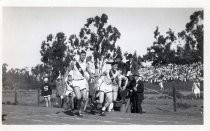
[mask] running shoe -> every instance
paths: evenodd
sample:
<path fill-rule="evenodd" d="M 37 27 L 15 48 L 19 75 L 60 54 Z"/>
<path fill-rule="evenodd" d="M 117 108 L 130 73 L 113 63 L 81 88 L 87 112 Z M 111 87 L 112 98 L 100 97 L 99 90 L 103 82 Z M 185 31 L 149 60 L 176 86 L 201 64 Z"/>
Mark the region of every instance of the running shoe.
<path fill-rule="evenodd" d="M 95 110 L 96 108 L 97 110 L 97 104 L 98 103 L 94 102 L 90 104 L 91 109 Z"/>
<path fill-rule="evenodd" d="M 67 107 L 63 110 L 70 110 L 72 108 L 69 107 Z"/>
<path fill-rule="evenodd" d="M 95 115 L 96 115 L 96 113 L 93 109 L 92 111 L 91 109 L 90 114 Z"/>
<path fill-rule="evenodd" d="M 105 113 L 105 111 L 101 110 L 101 113 L 100 111 L 99 116 L 106 116 Z"/>
<path fill-rule="evenodd" d="M 110 109 L 112 110 L 108 110 L 108 112 L 114 112 L 114 109 Z"/>
<path fill-rule="evenodd" d="M 82 113 L 78 113 L 78 115 L 77 116 L 82 118 L 83 116 L 83 114 Z"/>

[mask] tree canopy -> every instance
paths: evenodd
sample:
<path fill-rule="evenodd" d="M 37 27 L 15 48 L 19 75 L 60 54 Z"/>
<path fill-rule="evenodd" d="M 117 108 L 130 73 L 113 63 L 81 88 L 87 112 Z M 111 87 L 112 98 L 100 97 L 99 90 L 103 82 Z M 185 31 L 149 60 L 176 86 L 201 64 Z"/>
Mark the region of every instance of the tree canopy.
<path fill-rule="evenodd" d="M 111 57 L 113 58 L 117 53 L 120 53 L 121 51 L 120 47 L 119 46 L 116 50 L 115 44 L 118 38 L 119 39 L 121 35 L 121 34 L 117 28 L 112 26 L 113 25 L 108 25 L 108 16 L 105 14 L 100 15 L 102 16 L 97 16 L 88 18 L 86 23 L 85 23 L 83 28 L 81 28 L 79 35 L 80 42 L 80 46 L 82 47 L 84 46 L 88 48 L 93 51 L 94 60 L 96 69 L 102 70 L 105 60 Z"/>
<path fill-rule="evenodd" d="M 50 78 L 52 81 L 56 79 L 60 74 L 63 75 L 65 74 L 66 70 L 69 66 L 70 62 L 73 58 L 67 51 L 68 50 L 66 38 L 65 34 L 62 32 L 58 32 L 55 37 L 51 34 L 47 36 L 47 40 L 43 41 L 41 46 L 41 50 L 40 52 L 42 57 L 41 60 L 44 64 L 43 68 L 44 68 L 46 73 L 50 75 Z"/>
<path fill-rule="evenodd" d="M 155 41 L 154 41 L 152 46 L 147 48 L 147 54 L 143 55 L 143 59 L 149 61 L 153 61 L 153 65 L 161 65 L 173 63 L 178 64 L 188 64 L 196 62 L 203 62 L 203 11 L 196 11 L 190 16 L 190 20 L 186 25 L 186 29 L 183 30 L 175 34 L 173 30 L 169 28 L 169 30 L 164 35 L 159 32 L 159 27 L 156 27 L 154 34 Z M 172 43 L 176 45 L 176 49 L 171 48 Z M 185 45 L 181 46 L 181 41 Z"/>

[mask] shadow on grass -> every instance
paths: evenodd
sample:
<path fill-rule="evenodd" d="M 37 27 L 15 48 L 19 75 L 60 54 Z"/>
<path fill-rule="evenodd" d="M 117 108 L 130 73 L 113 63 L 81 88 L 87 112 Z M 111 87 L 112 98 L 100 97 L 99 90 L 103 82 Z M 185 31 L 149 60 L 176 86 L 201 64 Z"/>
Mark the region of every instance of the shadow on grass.
<path fill-rule="evenodd" d="M 63 111 L 63 113 L 70 116 L 74 116 L 76 114 L 71 110 L 66 110 L 68 111 Z"/>

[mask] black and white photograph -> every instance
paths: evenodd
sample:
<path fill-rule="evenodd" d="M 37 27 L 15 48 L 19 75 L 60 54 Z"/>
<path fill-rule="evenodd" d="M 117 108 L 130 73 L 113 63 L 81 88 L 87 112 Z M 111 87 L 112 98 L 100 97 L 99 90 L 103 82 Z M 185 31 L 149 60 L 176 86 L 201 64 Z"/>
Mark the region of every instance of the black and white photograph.
<path fill-rule="evenodd" d="M 2 125 L 204 125 L 204 82 L 204 65 L 205 61 L 204 56 L 204 19 L 205 9 L 200 7 L 170 8 L 162 7 L 160 8 L 126 7 L 40 7 L 2 6 L 2 13 L 2 92 Z"/>

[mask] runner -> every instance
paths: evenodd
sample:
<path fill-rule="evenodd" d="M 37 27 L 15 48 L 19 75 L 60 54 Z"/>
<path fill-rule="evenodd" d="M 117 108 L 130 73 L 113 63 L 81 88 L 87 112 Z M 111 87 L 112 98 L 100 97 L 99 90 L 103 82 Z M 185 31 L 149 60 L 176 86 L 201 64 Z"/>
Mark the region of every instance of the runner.
<path fill-rule="evenodd" d="M 119 97 L 118 96 L 116 97 L 121 99 L 120 100 L 120 101 L 124 101 L 127 94 L 126 86 L 127 87 L 128 86 L 128 82 L 129 82 L 127 77 L 123 75 L 122 76 L 122 72 L 123 71 L 119 70 L 119 86 L 118 93 Z"/>
<path fill-rule="evenodd" d="M 66 107 L 67 110 L 71 108 L 71 110 L 74 110 L 74 102 L 75 94 L 73 88 L 72 79 L 73 81 L 73 73 L 74 72 L 70 71 L 69 75 L 68 75 L 66 80 L 64 81 L 66 81 L 66 85 L 67 85 L 65 89 L 65 95 L 67 99 L 67 109 Z"/>
<path fill-rule="evenodd" d="M 86 110 L 87 108 L 87 106 L 89 102 L 92 102 L 92 98 L 94 93 L 94 89 L 95 83 L 94 78 L 90 77 L 91 76 L 87 73 L 84 75 L 86 76 L 88 81 L 87 96 L 87 100 L 84 106 L 84 111 L 88 111 Z M 89 56 L 86 58 L 87 68 L 90 74 L 91 73 L 92 75 L 95 74 L 95 69 L 94 62 L 92 60 L 92 56 Z M 92 88 L 89 88 L 90 87 Z"/>
<path fill-rule="evenodd" d="M 105 116 L 105 110 L 109 107 L 112 102 L 113 98 L 113 90 L 117 90 L 118 89 L 118 87 L 116 81 L 116 77 L 118 76 L 117 69 L 117 63 L 115 62 L 113 62 L 111 63 L 112 67 L 110 70 L 103 72 L 99 80 L 99 85 L 98 89 L 99 93 L 98 92 L 99 96 L 99 99 L 95 101 L 95 104 L 100 104 L 105 103 L 102 108 L 99 115 L 101 116 Z M 104 101 L 104 97 L 106 97 L 106 98 Z M 117 89 L 115 89 L 116 87 Z"/>
<path fill-rule="evenodd" d="M 59 74 L 58 78 L 56 80 L 56 92 L 57 102 L 60 108 L 62 108 L 64 103 L 64 87 L 61 75 Z"/>
<path fill-rule="evenodd" d="M 122 74 L 122 69 L 117 68 L 119 69 L 117 70 L 115 69 L 117 69 L 116 65 L 113 67 L 115 71 L 115 74 L 113 76 L 115 77 L 112 83 L 112 97 L 113 95 L 112 100 L 113 102 L 110 104 L 109 109 L 108 111 L 111 112 L 109 111 L 114 111 L 113 107 L 116 105 L 116 101 L 118 96 L 119 87 L 121 92 L 122 91 L 125 90 L 126 87 L 128 83 L 128 78 L 123 75 Z"/>
<path fill-rule="evenodd" d="M 92 79 L 92 75 L 89 70 L 88 72 L 86 61 L 85 63 L 86 53 L 86 52 L 82 50 L 80 54 L 79 60 L 74 62 L 73 65 L 73 79 L 72 83 L 73 85 L 73 89 L 77 99 L 78 111 L 78 116 L 80 117 L 84 116 L 82 114 L 83 105 L 82 107 L 82 101 L 84 104 L 87 100 L 87 92 L 88 86 L 87 77 L 85 76 L 87 72 L 89 74 Z"/>

